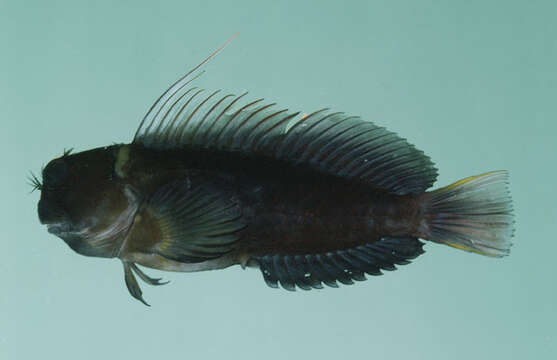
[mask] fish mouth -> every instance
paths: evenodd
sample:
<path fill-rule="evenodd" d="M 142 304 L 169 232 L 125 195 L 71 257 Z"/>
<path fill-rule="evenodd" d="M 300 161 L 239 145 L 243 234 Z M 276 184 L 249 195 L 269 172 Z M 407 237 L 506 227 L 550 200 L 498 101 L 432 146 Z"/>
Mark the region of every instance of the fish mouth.
<path fill-rule="evenodd" d="M 48 232 L 57 236 L 59 236 L 69 232 L 70 230 L 70 225 L 66 222 L 60 222 L 56 223 L 46 224 Z"/>

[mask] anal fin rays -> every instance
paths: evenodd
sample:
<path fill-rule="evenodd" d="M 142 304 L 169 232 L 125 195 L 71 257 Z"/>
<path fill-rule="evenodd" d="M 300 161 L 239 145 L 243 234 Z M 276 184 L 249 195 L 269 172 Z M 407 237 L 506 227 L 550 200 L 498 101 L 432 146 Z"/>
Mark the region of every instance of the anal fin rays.
<path fill-rule="evenodd" d="M 278 288 L 279 284 L 286 290 L 294 291 L 297 287 L 304 290 L 309 290 L 317 288 L 322 288 L 324 284 L 330 287 L 338 287 L 337 281 L 346 285 L 352 284 L 356 281 L 366 280 L 365 274 L 372 275 L 382 275 L 381 270 L 396 270 L 395 264 L 408 264 L 411 260 L 424 253 L 422 242 L 415 238 L 399 238 L 383 237 L 379 242 L 358 246 L 353 248 L 318 254 L 293 255 L 287 254 L 277 254 L 254 257 L 261 270 L 265 281 L 270 287 Z"/>

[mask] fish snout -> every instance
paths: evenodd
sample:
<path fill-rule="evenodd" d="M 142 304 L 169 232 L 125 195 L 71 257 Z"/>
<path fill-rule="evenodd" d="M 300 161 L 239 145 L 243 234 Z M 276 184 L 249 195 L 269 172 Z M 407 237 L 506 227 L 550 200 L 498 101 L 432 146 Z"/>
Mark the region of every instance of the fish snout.
<path fill-rule="evenodd" d="M 39 201 L 38 206 L 38 214 L 41 224 L 47 224 L 53 220 L 53 217 L 52 212 L 49 207 L 47 202 L 45 199 L 41 198 Z"/>
<path fill-rule="evenodd" d="M 56 224 L 58 225 L 63 223 L 67 223 L 67 217 L 62 209 L 53 202 L 44 197 L 39 200 L 38 207 L 38 214 L 40 222 L 45 225 Z"/>

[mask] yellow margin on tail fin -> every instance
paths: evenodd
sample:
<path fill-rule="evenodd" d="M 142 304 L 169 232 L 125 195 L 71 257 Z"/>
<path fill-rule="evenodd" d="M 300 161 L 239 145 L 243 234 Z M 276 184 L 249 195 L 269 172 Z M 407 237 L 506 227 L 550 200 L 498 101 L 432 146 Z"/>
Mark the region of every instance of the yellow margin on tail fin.
<path fill-rule="evenodd" d="M 504 171 L 493 171 L 482 174 L 465 178 L 447 186 L 425 194 L 425 214 L 424 218 L 426 231 L 424 239 L 444 244 L 458 249 L 492 257 L 500 257 L 508 255 L 512 245 L 511 240 L 514 233 L 514 218 L 511 198 L 508 188 L 508 173 Z"/>
<path fill-rule="evenodd" d="M 448 190 L 453 189 L 470 182 L 477 179 L 492 175 L 499 173 L 501 172 L 499 171 L 491 171 L 485 173 L 468 177 L 455 182 L 441 189 L 443 189 Z"/>

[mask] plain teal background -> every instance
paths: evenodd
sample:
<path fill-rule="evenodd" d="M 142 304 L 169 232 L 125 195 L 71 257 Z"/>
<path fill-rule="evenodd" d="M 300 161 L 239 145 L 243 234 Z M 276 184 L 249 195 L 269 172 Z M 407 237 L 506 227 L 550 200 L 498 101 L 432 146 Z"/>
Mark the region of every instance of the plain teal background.
<path fill-rule="evenodd" d="M 354 359 L 557 359 L 556 202 L 557 5 L 555 1 L 165 1 L 0 1 L 0 139 L 2 159 L 0 212 L 2 245 L 0 307 L 0 359 Z M 326 106 L 372 120 L 397 132 L 431 156 L 441 170 L 437 186 L 488 170 L 509 169 L 516 212 L 516 240 L 510 257 L 495 260 L 428 243 L 427 253 L 408 266 L 356 286 L 292 293 L 266 288 L 259 271 L 235 269 L 191 274 L 147 272 L 173 281 L 160 289 L 143 285 L 145 298 L 154 306 L 148 309 L 127 294 L 119 261 L 81 257 L 40 226 L 35 209 L 40 193 L 32 193 L 24 178 L 70 147 L 79 151 L 116 142 L 129 142 L 143 113 L 169 84 L 238 31 L 241 35 L 209 64 L 199 84 L 209 89 L 250 90 L 253 98 L 262 96 L 305 113 Z"/>

